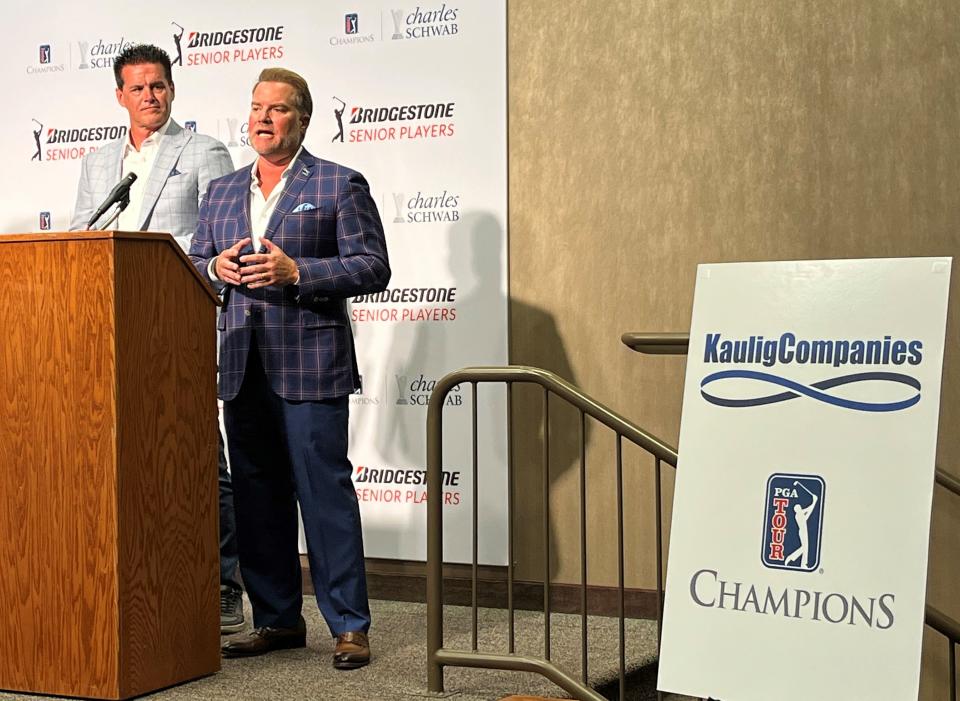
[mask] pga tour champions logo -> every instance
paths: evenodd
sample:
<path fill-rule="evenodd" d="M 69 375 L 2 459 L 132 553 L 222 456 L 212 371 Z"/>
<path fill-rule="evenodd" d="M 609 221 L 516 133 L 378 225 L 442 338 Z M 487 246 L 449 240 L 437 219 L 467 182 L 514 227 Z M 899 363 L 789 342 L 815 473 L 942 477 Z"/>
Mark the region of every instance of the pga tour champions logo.
<path fill-rule="evenodd" d="M 819 569 L 820 562 L 825 482 L 820 476 L 775 473 L 767 480 L 763 529 L 762 563 L 769 568 L 809 572 Z"/>
<path fill-rule="evenodd" d="M 879 631 L 894 628 L 896 621 L 896 592 L 875 588 L 857 591 L 828 589 L 816 578 L 761 579 L 752 581 L 736 573 L 726 573 L 708 564 L 691 573 L 688 590 L 692 603 L 703 608 L 774 617 L 786 621 L 814 621 L 821 625 L 862 626 Z M 761 561 L 766 568 L 799 572 L 820 572 L 825 494 L 825 480 L 819 475 L 785 473 L 774 473 L 767 479 L 763 520 Z"/>
<path fill-rule="evenodd" d="M 26 66 L 26 73 L 31 75 L 36 74 L 65 72 L 66 67 L 64 63 L 55 63 L 52 44 L 39 44 L 36 57 L 38 61 L 37 63 L 32 63 Z"/>
<path fill-rule="evenodd" d="M 372 33 L 368 32 L 361 34 L 360 29 L 360 18 L 358 13 L 346 13 L 343 17 L 342 35 L 328 37 L 330 46 L 344 46 L 357 44 L 370 43 L 376 41 L 376 36 Z"/>

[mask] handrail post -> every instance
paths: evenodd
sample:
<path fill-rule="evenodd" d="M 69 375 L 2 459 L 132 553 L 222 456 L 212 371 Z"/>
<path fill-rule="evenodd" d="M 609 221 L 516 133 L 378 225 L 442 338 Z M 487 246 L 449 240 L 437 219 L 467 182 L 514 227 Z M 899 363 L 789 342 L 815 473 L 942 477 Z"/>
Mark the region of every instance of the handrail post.
<path fill-rule="evenodd" d="M 427 590 L 427 661 L 428 691 L 441 693 L 444 687 L 443 678 L 443 665 L 437 661 L 436 655 L 443 645 L 443 600 L 442 481 L 443 450 L 442 445 L 442 408 L 449 386 L 444 389 L 436 387 L 429 403 L 427 415 Z"/>

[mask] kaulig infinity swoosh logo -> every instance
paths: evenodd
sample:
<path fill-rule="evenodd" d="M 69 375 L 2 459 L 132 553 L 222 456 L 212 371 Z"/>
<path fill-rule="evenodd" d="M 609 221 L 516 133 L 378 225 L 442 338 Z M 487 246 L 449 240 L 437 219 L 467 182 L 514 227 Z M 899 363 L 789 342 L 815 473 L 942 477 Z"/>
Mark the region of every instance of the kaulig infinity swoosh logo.
<path fill-rule="evenodd" d="M 905 373 L 875 370 L 849 373 L 806 384 L 773 372 L 742 368 L 719 370 L 706 375 L 700 382 L 701 395 L 708 403 L 728 408 L 744 408 L 774 404 L 804 397 L 842 408 L 866 412 L 888 412 L 904 410 L 917 404 L 921 398 L 921 382 L 916 378 Z M 904 340 L 886 336 L 881 339 L 813 339 L 798 339 L 794 333 L 786 332 L 774 339 L 765 339 L 761 334 L 738 340 L 724 339 L 720 333 L 707 333 L 704 354 L 704 364 L 760 365 L 768 369 L 778 365 L 814 365 L 838 368 L 843 366 L 918 365 L 922 362 L 923 343 L 919 340 Z M 911 390 L 901 397 L 885 401 L 852 399 L 830 391 L 838 387 L 877 382 L 907 387 Z M 731 380 L 747 381 L 751 385 L 771 385 L 782 390 L 755 396 L 734 398 L 723 396 L 714 388 L 706 389 L 709 385 Z"/>

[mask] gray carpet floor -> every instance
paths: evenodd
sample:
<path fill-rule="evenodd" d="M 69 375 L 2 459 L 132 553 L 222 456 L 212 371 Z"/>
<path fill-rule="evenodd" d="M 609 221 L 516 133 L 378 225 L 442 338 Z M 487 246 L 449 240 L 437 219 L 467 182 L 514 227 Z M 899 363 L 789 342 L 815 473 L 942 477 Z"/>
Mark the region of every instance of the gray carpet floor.
<path fill-rule="evenodd" d="M 306 649 L 280 651 L 256 658 L 224 660 L 219 674 L 141 697 L 150 701 L 317 701 L 343 699 L 362 701 L 397 701 L 447 697 L 459 701 L 496 701 L 512 694 L 565 698 L 567 694 L 546 679 L 531 673 L 452 668 L 445 670 L 445 694 L 432 694 L 427 691 L 425 656 L 426 644 L 426 607 L 421 604 L 372 600 L 373 626 L 371 630 L 372 663 L 366 668 L 343 672 L 331 667 L 332 644 L 315 606 L 305 606 L 308 634 Z M 588 621 L 588 676 L 591 683 L 617 699 L 618 630 L 616 618 L 590 617 Z M 641 620 L 626 621 L 627 668 L 634 678 L 626 696 L 631 701 L 656 698 L 648 671 L 655 660 L 656 622 Z M 581 617 L 555 613 L 551 618 L 552 661 L 572 678 L 581 679 L 580 661 Z M 478 649 L 506 654 L 508 625 L 506 610 L 480 609 L 478 619 Z M 517 611 L 515 622 L 517 653 L 543 656 L 543 613 Z M 471 616 L 469 607 L 445 607 L 444 642 L 447 649 L 467 650 L 471 649 Z M 0 701 L 36 701 L 53 698 L 0 692 Z"/>

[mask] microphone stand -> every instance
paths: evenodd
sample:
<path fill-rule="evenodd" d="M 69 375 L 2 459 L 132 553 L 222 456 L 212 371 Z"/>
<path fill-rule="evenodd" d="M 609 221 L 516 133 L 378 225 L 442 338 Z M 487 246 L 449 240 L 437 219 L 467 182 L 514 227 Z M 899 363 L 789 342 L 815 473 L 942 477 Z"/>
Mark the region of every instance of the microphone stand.
<path fill-rule="evenodd" d="M 118 201 L 113 214 L 107 222 L 97 230 L 103 231 L 107 230 L 129 204 L 129 192 L 119 201 Z"/>

